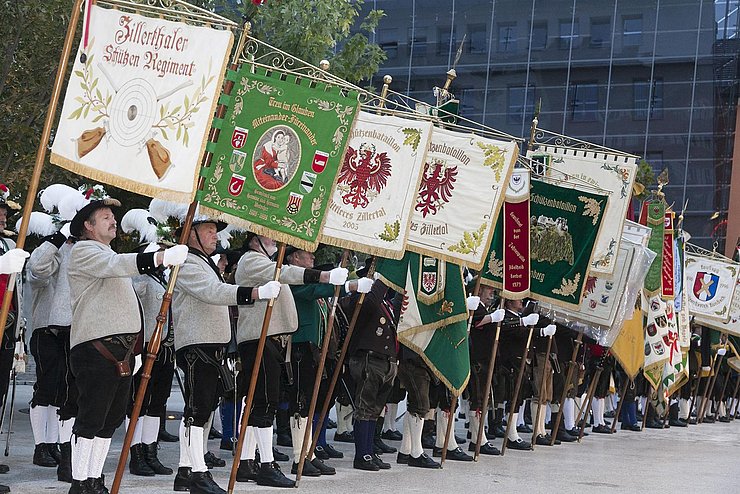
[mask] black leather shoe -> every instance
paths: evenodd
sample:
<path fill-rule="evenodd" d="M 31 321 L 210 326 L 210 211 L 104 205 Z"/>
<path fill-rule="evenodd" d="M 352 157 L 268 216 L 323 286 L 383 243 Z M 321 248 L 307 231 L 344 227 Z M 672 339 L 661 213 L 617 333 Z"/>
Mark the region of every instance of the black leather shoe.
<path fill-rule="evenodd" d="M 276 441 L 277 446 L 292 447 L 292 439 L 290 434 L 278 433 L 277 436 Z"/>
<path fill-rule="evenodd" d="M 143 444 L 139 443 L 130 448 L 129 468 L 130 473 L 133 475 L 150 477 L 155 476 L 155 472 L 147 462 L 144 455 Z"/>
<path fill-rule="evenodd" d="M 47 467 L 56 467 L 57 463 L 55 459 L 51 456 L 46 443 L 36 444 L 34 451 L 33 460 L 33 464 L 38 466 Z"/>
<path fill-rule="evenodd" d="M 311 462 L 306 460 L 303 465 L 302 476 L 309 477 L 317 477 L 321 476 L 321 471 L 316 468 Z M 298 473 L 298 464 L 294 462 L 291 468 L 291 473 L 295 475 Z"/>
<path fill-rule="evenodd" d="M 410 455 L 408 454 L 404 454 L 400 452 L 397 455 L 397 460 L 396 460 L 398 464 L 408 464 L 408 459 L 409 461 Z"/>
<path fill-rule="evenodd" d="M 480 450 L 480 455 L 490 455 L 495 456 L 500 455 L 499 449 L 493 446 L 490 443 L 486 442 L 481 445 Z M 469 445 L 468 450 L 470 452 L 475 452 L 476 444 L 471 442 Z"/>
<path fill-rule="evenodd" d="M 178 436 L 169 433 L 166 429 L 166 422 L 163 418 L 160 422 L 160 427 L 158 437 L 159 442 L 178 442 L 179 440 Z"/>
<path fill-rule="evenodd" d="M 71 455 L 71 443 L 67 442 L 60 445 L 60 449 L 61 457 L 60 462 L 57 468 L 57 477 L 59 481 L 68 483 L 72 483 Z"/>
<path fill-rule="evenodd" d="M 578 438 L 580 434 L 580 429 L 576 427 L 575 427 L 572 429 L 567 431 L 569 434 Z M 589 433 L 584 430 L 583 437 L 585 437 L 589 435 Z"/>
<path fill-rule="evenodd" d="M 324 452 L 328 454 L 329 458 L 335 459 L 339 459 L 344 458 L 344 454 L 336 449 L 332 446 L 332 445 L 328 444 L 327 445 L 323 447 Z"/>
<path fill-rule="evenodd" d="M 337 428 L 337 423 L 333 420 L 330 417 L 327 421 L 327 424 L 326 429 L 328 430 Z"/>
<path fill-rule="evenodd" d="M 498 425 L 494 426 L 493 431 L 496 439 L 497 438 L 504 438 L 506 434 L 505 429 L 502 425 L 498 424 Z"/>
<path fill-rule="evenodd" d="M 704 418 L 702 422 L 705 423 L 715 423 L 715 417 L 711 415 L 709 415 Z"/>
<path fill-rule="evenodd" d="M 59 447 L 59 444 L 55 443 L 47 443 L 47 448 L 49 452 L 49 454 L 53 457 L 57 464 L 58 466 L 61 460 L 61 455 Z"/>
<path fill-rule="evenodd" d="M 441 465 L 428 456 L 426 453 L 422 453 L 419 457 L 412 457 L 409 455 L 407 463 L 409 467 L 414 467 L 432 469 L 437 469 L 441 468 Z"/>
<path fill-rule="evenodd" d="M 728 423 L 730 422 L 730 418 L 726 416 L 723 416 L 719 418 L 718 421 L 722 423 Z M 671 424 L 672 425 L 674 425 L 672 421 Z M 680 428 L 680 425 L 679 426 Z"/>
<path fill-rule="evenodd" d="M 241 482 L 256 481 L 260 468 L 259 464 L 254 461 L 256 460 L 248 459 L 240 460 L 239 465 L 237 472 L 236 479 L 237 482 Z"/>
<path fill-rule="evenodd" d="M 347 431 L 345 432 L 339 433 L 335 433 L 333 441 L 337 442 L 354 443 L 354 437 L 353 432 Z"/>
<path fill-rule="evenodd" d="M 630 425 L 623 422 L 620 427 L 621 430 L 625 430 L 638 432 L 642 430 L 641 425 L 637 424 Z"/>
<path fill-rule="evenodd" d="M 216 467 L 224 467 L 227 463 L 222 459 L 215 456 L 216 455 L 209 451 L 204 455 L 204 458 L 206 465 L 209 469 Z"/>
<path fill-rule="evenodd" d="M 273 447 L 273 455 L 274 461 L 282 462 L 286 462 L 290 460 L 290 457 L 277 449 Z"/>
<path fill-rule="evenodd" d="M 534 430 L 526 424 L 522 424 L 524 425 L 517 426 L 517 432 L 521 434 L 531 434 Z"/>
<path fill-rule="evenodd" d="M 592 431 L 593 433 L 606 434 L 611 434 L 611 428 L 605 425 L 604 425 L 593 426 Z M 661 427 L 662 429 L 662 424 Z"/>
<path fill-rule="evenodd" d="M 646 424 L 646 428 L 657 429 L 663 429 L 663 425 L 662 422 L 656 420 L 652 420 L 648 419 Z M 594 432 L 596 432 L 595 429 Z"/>
<path fill-rule="evenodd" d="M 9 493 L 11 492 L 9 486 L 4 485 L 0 484 L 0 494 L 4 494 Z"/>
<path fill-rule="evenodd" d="M 681 427 L 688 427 L 687 423 L 679 419 L 670 419 L 669 422 L 670 426 Z M 726 421 L 729 422 L 729 420 Z"/>
<path fill-rule="evenodd" d="M 320 471 L 321 475 L 335 475 L 336 473 L 335 468 L 325 464 L 323 461 L 315 457 L 310 463 L 317 469 Z"/>
<path fill-rule="evenodd" d="M 353 468 L 355 469 L 367 471 L 378 471 L 380 470 L 379 466 L 375 463 L 372 455 L 365 455 L 359 458 L 355 457 L 353 461 Z"/>
<path fill-rule="evenodd" d="M 445 458 L 448 460 L 469 462 L 467 461 L 473 461 L 473 457 L 465 453 L 459 446 L 453 450 L 448 450 Z M 434 448 L 438 450 L 433 452 L 433 456 L 437 456 L 441 457 L 441 448 Z M 434 454 L 435 452 L 439 454 Z"/>
<path fill-rule="evenodd" d="M 10 470 L 8 465 L 0 464 L 0 474 L 7 474 Z"/>
<path fill-rule="evenodd" d="M 231 439 L 227 438 L 224 438 L 220 440 L 219 448 L 220 450 L 229 451 L 233 451 L 233 445 Z"/>
<path fill-rule="evenodd" d="M 295 486 L 295 482 L 285 477 L 277 463 L 273 461 L 270 463 L 262 463 L 255 482 L 259 485 L 275 487 L 291 488 Z"/>
<path fill-rule="evenodd" d="M 87 486 L 88 482 L 87 480 L 83 481 L 76 480 L 72 480 L 70 488 L 68 491 L 68 494 L 83 494 L 87 493 Z M 10 492 L 9 487 L 8 490 L 3 492 Z"/>
<path fill-rule="evenodd" d="M 174 481 L 173 490 L 180 492 L 188 492 L 190 488 L 191 469 L 188 467 L 179 467 L 176 475 Z"/>
<path fill-rule="evenodd" d="M 375 454 L 373 455 L 372 456 L 372 461 L 377 465 L 380 470 L 387 470 L 391 468 L 390 464 L 383 461 L 379 455 Z"/>
<path fill-rule="evenodd" d="M 86 494 L 109 494 L 109 490 L 105 487 L 103 478 L 102 477 L 98 478 L 87 478 L 87 489 Z"/>
<path fill-rule="evenodd" d="M 380 437 L 376 436 L 374 439 L 374 449 L 380 450 L 380 454 L 387 453 L 397 453 L 397 448 L 388 445 L 384 443 Z"/>
<path fill-rule="evenodd" d="M 221 432 L 218 431 L 214 428 L 212 426 L 209 432 L 208 437 L 209 440 L 214 439 L 220 439 L 223 437 Z"/>
<path fill-rule="evenodd" d="M 577 436 L 572 435 L 562 427 L 558 429 L 557 439 L 562 442 L 573 442 L 577 441 Z"/>
<path fill-rule="evenodd" d="M 315 457 L 322 460 L 326 460 L 329 459 L 329 456 L 322 446 L 317 445 L 315 448 L 314 453 Z"/>
<path fill-rule="evenodd" d="M 467 439 L 459 436 L 455 435 L 455 439 L 458 444 L 465 444 L 467 441 Z"/>
<path fill-rule="evenodd" d="M 422 447 L 425 449 L 430 449 L 434 448 L 435 442 L 435 438 L 432 436 L 426 435 L 428 436 L 422 436 Z"/>
<path fill-rule="evenodd" d="M 541 446 L 550 446 L 550 445 L 552 438 L 550 434 L 538 434 L 535 440 L 535 444 Z M 560 441 L 556 439 L 557 440 L 553 443 L 558 446 L 561 442 Z"/>
<path fill-rule="evenodd" d="M 226 491 L 219 486 L 213 479 L 211 474 L 208 470 L 204 472 L 191 472 L 190 493 L 193 494 L 226 494 Z"/>
<path fill-rule="evenodd" d="M 398 441 L 402 441 L 403 437 L 401 432 L 396 430 L 392 431 L 391 430 L 387 430 L 381 434 L 381 438 L 387 440 Z"/>
<path fill-rule="evenodd" d="M 170 475 L 174 472 L 172 469 L 163 465 L 158 458 L 158 444 L 156 443 L 142 445 L 145 461 L 154 472 L 156 475 Z"/>
<path fill-rule="evenodd" d="M 518 440 L 514 441 L 507 439 L 507 449 L 520 450 L 531 450 L 531 443 L 520 438 Z"/>

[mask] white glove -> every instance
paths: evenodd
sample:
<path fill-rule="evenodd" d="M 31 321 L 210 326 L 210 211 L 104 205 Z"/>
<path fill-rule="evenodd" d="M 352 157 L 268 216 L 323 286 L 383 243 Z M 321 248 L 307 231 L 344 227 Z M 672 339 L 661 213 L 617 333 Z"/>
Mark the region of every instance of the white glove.
<path fill-rule="evenodd" d="M 186 261 L 188 252 L 188 247 L 185 245 L 177 245 L 172 247 L 167 248 L 163 253 L 163 265 L 168 266 L 182 265 Z"/>
<path fill-rule="evenodd" d="M 5 274 L 18 273 L 22 271 L 25 261 L 30 255 L 29 253 L 21 249 L 12 249 L 0 257 L 0 274 Z"/>
<path fill-rule="evenodd" d="M 349 274 L 347 269 L 339 267 L 340 268 L 335 268 L 329 271 L 329 283 L 333 285 L 344 285 L 347 280 Z"/>
<path fill-rule="evenodd" d="M 373 273 L 373 279 L 376 280 L 377 280 L 381 278 L 381 273 L 380 273 L 376 271 L 376 272 Z"/>
<path fill-rule="evenodd" d="M 366 277 L 356 279 L 357 283 L 357 292 L 362 293 L 366 293 L 370 292 L 374 282 L 370 279 Z"/>
<path fill-rule="evenodd" d="M 707 372 L 711 371 L 711 367 L 709 366 L 702 366 L 701 371 L 703 372 Z"/>
<path fill-rule="evenodd" d="M 717 353 L 718 356 L 724 356 L 726 353 L 726 348 L 720 347 L 722 348 L 718 348 Z"/>
<path fill-rule="evenodd" d="M 554 336 L 556 332 L 556 327 L 553 323 L 541 329 L 541 336 L 546 337 Z"/>
<path fill-rule="evenodd" d="M 522 321 L 523 325 L 528 326 L 532 326 L 536 325 L 539 320 L 539 314 L 534 313 L 529 315 L 522 318 Z"/>
<path fill-rule="evenodd" d="M 268 282 L 262 286 L 258 287 L 258 299 L 270 299 L 275 298 L 280 294 L 281 285 L 279 281 L 273 281 Z"/>
<path fill-rule="evenodd" d="M 500 308 L 496 310 L 490 314 L 492 322 L 497 323 L 503 321 L 505 314 L 505 310 Z"/>
<path fill-rule="evenodd" d="M 70 229 L 70 222 L 66 222 L 61 228 L 59 232 L 65 236 L 65 238 L 69 238 L 71 234 Z"/>
<path fill-rule="evenodd" d="M 469 296 L 466 300 L 467 310 L 470 311 L 475 311 L 478 307 L 480 303 L 480 297 L 478 296 Z"/>

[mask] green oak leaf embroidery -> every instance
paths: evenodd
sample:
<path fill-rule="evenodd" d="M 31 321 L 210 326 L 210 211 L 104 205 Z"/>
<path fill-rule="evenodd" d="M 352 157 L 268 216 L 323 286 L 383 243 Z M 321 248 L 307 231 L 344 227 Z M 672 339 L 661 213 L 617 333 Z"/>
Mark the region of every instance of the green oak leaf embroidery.
<path fill-rule="evenodd" d="M 378 236 L 380 239 L 389 242 L 395 242 L 398 238 L 400 234 L 400 223 L 397 219 L 394 223 L 385 223 L 383 232 L 379 233 Z"/>
<path fill-rule="evenodd" d="M 486 144 L 478 141 L 477 145 L 483 152 L 485 157 L 483 165 L 492 169 L 495 173 L 497 182 L 501 180 L 501 174 L 504 164 L 505 150 L 491 144 Z"/>
<path fill-rule="evenodd" d="M 403 142 L 403 145 L 410 145 L 415 153 L 421 141 L 421 130 L 413 128 L 403 128 L 402 133 L 406 136 Z"/>
<path fill-rule="evenodd" d="M 476 231 L 468 232 L 464 232 L 463 237 L 459 242 L 449 247 L 448 250 L 452 252 L 457 252 L 463 254 L 469 254 L 476 255 L 485 237 L 487 223 L 484 222 Z"/>

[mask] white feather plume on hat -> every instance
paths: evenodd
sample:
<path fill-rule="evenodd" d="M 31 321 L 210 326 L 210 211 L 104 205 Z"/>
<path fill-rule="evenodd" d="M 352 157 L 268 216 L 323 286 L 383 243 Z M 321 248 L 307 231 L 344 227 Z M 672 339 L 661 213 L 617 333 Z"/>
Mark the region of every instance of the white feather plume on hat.
<path fill-rule="evenodd" d="M 139 236 L 140 242 L 156 242 L 161 239 L 158 238 L 157 223 L 156 219 L 152 217 L 149 211 L 142 209 L 130 209 L 123 217 L 121 221 L 121 227 L 123 231 L 127 233 L 138 232 Z"/>
<path fill-rule="evenodd" d="M 63 196 L 57 206 L 61 218 L 65 220 L 70 220 L 74 218 L 78 211 L 91 202 L 84 194 L 77 190 L 75 190 Z"/>
<path fill-rule="evenodd" d="M 79 191 L 67 185 L 61 184 L 52 184 L 45 188 L 39 195 L 40 202 L 45 211 L 49 213 L 53 213 L 57 210 L 62 199 L 70 194 L 74 194 L 81 195 Z"/>
<path fill-rule="evenodd" d="M 54 234 L 58 231 L 58 225 L 51 215 L 41 212 L 33 211 L 30 216 L 28 228 L 28 234 L 35 235 L 42 237 Z M 19 230 L 23 218 L 19 218 L 16 224 L 16 231 Z"/>
<path fill-rule="evenodd" d="M 150 203 L 149 208 L 149 214 L 156 220 L 161 223 L 166 223 L 169 218 L 172 217 L 180 221 L 184 219 L 187 213 L 188 205 L 176 203 L 154 198 Z"/>

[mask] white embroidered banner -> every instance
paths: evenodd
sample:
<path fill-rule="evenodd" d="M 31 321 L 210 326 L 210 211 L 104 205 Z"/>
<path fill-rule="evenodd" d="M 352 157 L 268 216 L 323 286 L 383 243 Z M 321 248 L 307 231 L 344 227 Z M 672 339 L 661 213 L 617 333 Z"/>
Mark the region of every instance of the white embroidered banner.
<path fill-rule="evenodd" d="M 81 175 L 144 195 L 180 202 L 190 202 L 193 198 L 201 161 L 233 38 L 231 31 L 196 26 L 93 6 L 87 19 L 89 30 L 85 35 L 88 44 L 79 48 L 64 100 L 61 117 L 52 148 L 51 162 Z"/>
<path fill-rule="evenodd" d="M 415 200 L 407 249 L 416 252 L 467 266 L 472 269 L 481 269 L 493 235 L 493 228 L 504 199 L 504 193 L 518 153 L 518 147 L 514 141 L 495 140 L 434 127 L 418 194 Z"/>
<path fill-rule="evenodd" d="M 705 319 L 718 321 L 724 323 L 729 320 L 731 313 L 730 308 L 740 270 L 737 264 L 707 257 L 691 254 L 687 252 L 685 256 L 685 266 L 686 290 L 688 297 L 688 304 L 690 312 Z"/>
<path fill-rule="evenodd" d="M 431 122 L 416 121 L 392 116 L 381 116 L 362 111 L 356 120 L 342 164 L 336 187 L 331 198 L 328 215 L 320 236 L 321 242 L 370 254 L 395 259 L 403 257 L 408 233 L 411 214 L 419 184 L 432 128 Z"/>
<path fill-rule="evenodd" d="M 621 234 L 630 200 L 637 169 L 636 158 L 623 155 L 612 154 L 602 151 L 566 148 L 551 146 L 541 146 L 535 151 L 529 151 L 526 156 L 543 164 L 545 176 L 566 180 L 576 178 L 598 188 L 610 191 L 607 211 L 604 216 L 602 227 L 598 236 L 591 265 L 591 273 L 597 275 L 611 275 L 616 265 L 616 258 L 621 240 Z"/>
<path fill-rule="evenodd" d="M 730 317 L 728 321 L 723 323 L 717 320 L 710 319 L 697 315 L 695 321 L 700 325 L 705 326 L 740 337 L 740 280 L 739 278 L 735 289 L 730 307 Z"/>

